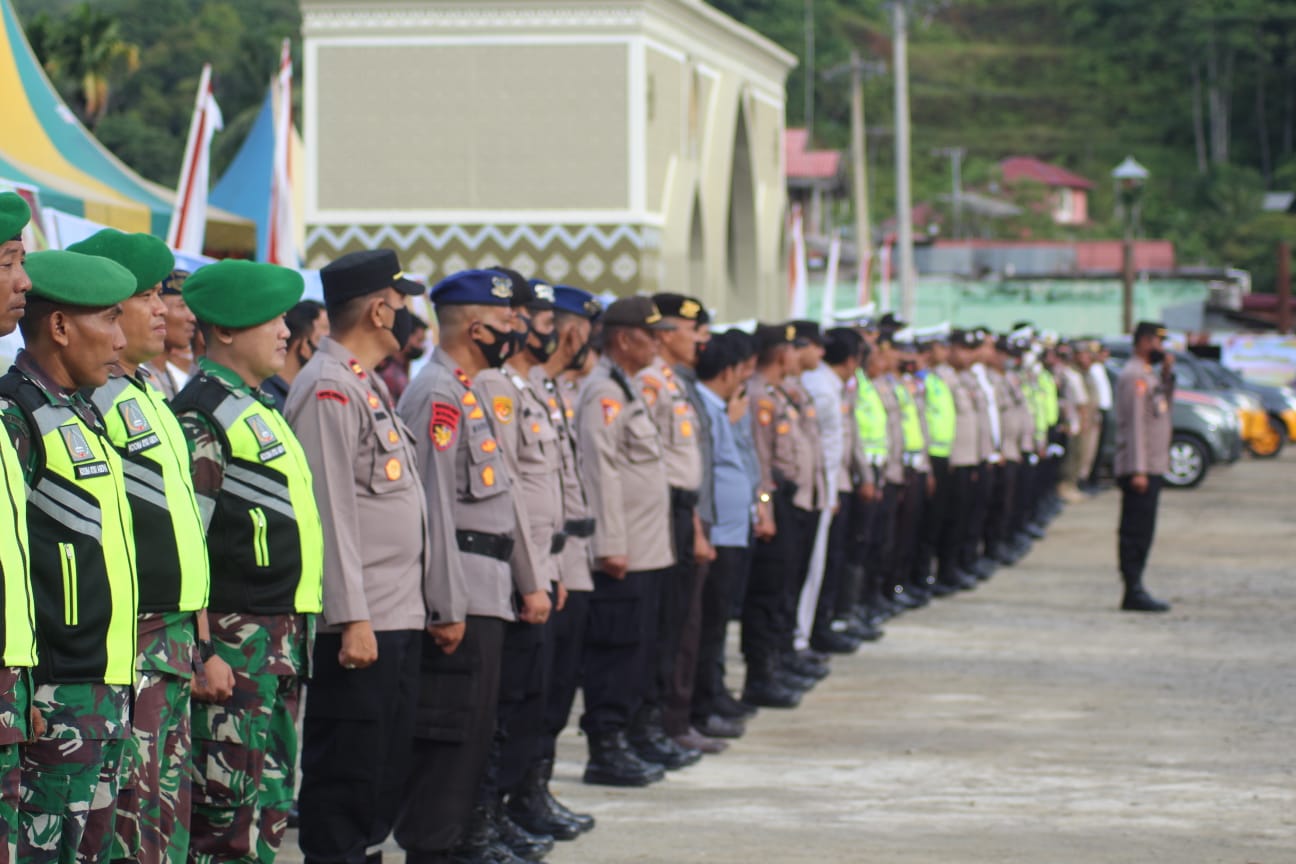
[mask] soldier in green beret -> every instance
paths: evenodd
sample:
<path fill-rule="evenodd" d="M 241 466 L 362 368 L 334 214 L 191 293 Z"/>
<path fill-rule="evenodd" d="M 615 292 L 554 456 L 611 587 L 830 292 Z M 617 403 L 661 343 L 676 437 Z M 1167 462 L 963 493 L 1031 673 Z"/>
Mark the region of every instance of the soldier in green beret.
<path fill-rule="evenodd" d="M 9 864 L 16 859 L 17 851 L 20 772 L 19 743 L 41 730 L 30 723 L 40 724 L 40 714 L 30 711 L 31 695 L 30 668 L 37 662 L 26 519 L 26 494 L 21 466 L 7 435 L 0 435 L 0 482 L 8 494 L 0 495 L 0 632 L 0 864 Z M 13 192 L 0 193 L 0 337 L 13 333 L 23 315 L 31 282 L 24 269 L 25 253 L 21 233 L 31 216 L 26 201 Z M 0 402 L 0 411 L 8 405 Z"/>
<path fill-rule="evenodd" d="M 132 718 L 133 743 L 119 791 L 112 860 L 127 859 L 144 864 L 184 861 L 188 850 L 191 779 L 190 701 L 196 654 L 201 651 L 200 694 L 226 698 L 232 691 L 232 675 L 227 664 L 212 652 L 205 611 L 209 579 L 204 528 L 193 489 L 187 441 L 179 423 L 144 364 L 162 353 L 166 336 L 165 307 L 161 299 L 161 283 L 173 270 L 175 257 L 163 241 L 151 235 L 105 229 L 68 249 L 114 260 L 130 270 L 136 279 L 135 293 L 122 302 L 125 347 L 107 384 L 93 392 L 92 400 L 104 420 L 108 436 L 123 460 L 137 547 L 138 621 L 137 671 Z"/>
<path fill-rule="evenodd" d="M 121 302 L 136 289 L 131 271 L 106 259 L 63 251 L 47 251 L 27 255 L 26 267 L 32 286 L 20 326 L 26 345 L 8 374 L 0 379 L 0 396 L 10 401 L 0 418 L 15 448 L 29 493 L 26 511 L 39 660 L 34 672 L 34 703 L 46 724 L 45 732 L 21 747 L 21 791 L 19 859 L 32 864 L 99 862 L 108 858 L 121 762 L 129 732 L 128 709 L 135 669 L 136 621 L 135 544 L 122 464 L 108 438 L 101 417 L 80 391 L 104 385 L 124 345 Z"/>
<path fill-rule="evenodd" d="M 302 679 L 306 676 L 314 616 L 322 610 L 323 534 L 307 458 L 296 436 L 259 385 L 283 367 L 288 333 L 283 314 L 301 298 L 305 283 L 295 270 L 247 261 L 225 260 L 200 269 L 188 278 L 182 292 L 207 346 L 196 373 L 172 402 L 190 444 L 195 488 L 206 529 L 211 577 L 209 619 L 214 650 L 234 671 L 233 695 L 222 702 L 197 701 L 193 710 L 194 761 L 201 775 L 194 780 L 190 862 L 272 861 L 282 841 L 292 800 L 297 748 L 296 723 Z"/>

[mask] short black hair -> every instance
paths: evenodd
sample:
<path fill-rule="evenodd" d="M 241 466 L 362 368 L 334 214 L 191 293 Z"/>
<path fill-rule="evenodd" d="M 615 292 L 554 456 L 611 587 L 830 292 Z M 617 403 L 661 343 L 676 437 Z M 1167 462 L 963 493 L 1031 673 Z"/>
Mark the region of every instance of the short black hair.
<path fill-rule="evenodd" d="M 824 335 L 824 362 L 830 365 L 839 365 L 846 362 L 853 357 L 858 357 L 864 340 L 853 328 L 834 328 L 827 331 Z"/>
<path fill-rule="evenodd" d="M 723 334 L 729 342 L 732 349 L 739 363 L 745 362 L 755 356 L 756 350 L 754 336 L 744 331 L 733 328 Z"/>
<path fill-rule="evenodd" d="M 728 369 L 738 366 L 743 360 L 733 346 L 733 341 L 725 334 L 718 334 L 712 336 L 705 348 L 699 353 L 696 369 L 699 380 L 708 381 L 716 379 Z"/>
<path fill-rule="evenodd" d="M 312 330 L 320 315 L 325 312 L 325 305 L 315 300 L 307 299 L 299 302 L 284 313 L 284 321 L 289 331 L 288 344 L 304 339 Z M 342 304 L 339 308 L 344 307 L 348 304 Z"/>

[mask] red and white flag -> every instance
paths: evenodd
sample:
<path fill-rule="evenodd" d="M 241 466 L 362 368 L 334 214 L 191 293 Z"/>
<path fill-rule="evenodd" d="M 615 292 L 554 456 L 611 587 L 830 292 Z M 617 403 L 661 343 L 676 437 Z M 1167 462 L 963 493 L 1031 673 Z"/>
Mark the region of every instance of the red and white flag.
<path fill-rule="evenodd" d="M 274 158 L 269 208 L 267 254 L 268 263 L 295 268 L 301 267 L 301 257 L 295 243 L 291 153 L 294 129 L 292 111 L 292 83 L 293 71 L 289 39 L 283 39 L 280 66 L 274 86 L 274 113 L 275 133 Z"/>
<path fill-rule="evenodd" d="M 803 319 L 807 318 L 808 300 L 808 266 L 802 214 L 800 206 L 795 206 L 792 213 L 791 244 L 789 267 L 789 312 L 792 319 Z"/>
<path fill-rule="evenodd" d="M 223 117 L 212 92 L 210 64 L 205 64 L 202 72 L 173 211 L 166 242 L 174 250 L 194 255 L 202 255 L 206 228 L 210 177 L 210 145 L 214 133 L 223 128 Z"/>

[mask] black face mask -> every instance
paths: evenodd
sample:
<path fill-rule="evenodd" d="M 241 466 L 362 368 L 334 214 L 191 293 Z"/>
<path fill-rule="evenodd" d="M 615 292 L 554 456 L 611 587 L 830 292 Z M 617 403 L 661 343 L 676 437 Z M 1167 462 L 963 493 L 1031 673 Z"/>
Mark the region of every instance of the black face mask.
<path fill-rule="evenodd" d="M 415 328 L 415 322 L 412 313 L 405 307 L 394 307 L 384 303 L 395 312 L 392 326 L 388 328 L 398 343 L 398 350 L 403 350 L 408 343 Z"/>
<path fill-rule="evenodd" d="M 1166 357 L 1164 350 L 1160 349 L 1152 349 L 1149 353 L 1149 362 L 1154 365 L 1162 363 Z"/>
<path fill-rule="evenodd" d="M 424 348 L 420 347 L 414 347 L 416 348 L 411 348 L 405 352 L 408 360 L 413 361 L 421 359 L 426 353 Z"/>
<path fill-rule="evenodd" d="M 525 336 L 512 330 L 500 330 L 482 321 L 482 325 L 494 336 L 494 342 L 490 344 L 485 343 L 475 338 L 473 340 L 485 357 L 488 367 L 494 368 L 499 366 L 509 357 L 513 355 L 514 347 L 519 335 Z"/>
<path fill-rule="evenodd" d="M 556 330 L 544 333 L 529 328 L 526 347 L 534 359 L 541 364 L 547 363 L 556 351 L 558 347 L 558 340 Z M 539 341 L 538 347 L 530 341 L 530 335 L 534 335 Z"/>
<path fill-rule="evenodd" d="M 591 344 L 587 341 L 576 353 L 568 364 L 566 369 L 574 371 L 579 371 L 584 368 L 588 355 L 591 350 Z"/>

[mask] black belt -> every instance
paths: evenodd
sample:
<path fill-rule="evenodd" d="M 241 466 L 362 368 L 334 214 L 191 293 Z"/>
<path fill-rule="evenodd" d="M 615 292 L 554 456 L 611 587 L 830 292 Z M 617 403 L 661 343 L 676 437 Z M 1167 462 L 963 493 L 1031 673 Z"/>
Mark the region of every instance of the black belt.
<path fill-rule="evenodd" d="M 695 491 L 686 490 L 673 487 L 670 489 L 672 506 L 681 509 L 692 509 L 696 507 L 699 501 L 699 493 Z"/>
<path fill-rule="evenodd" d="M 551 541 L 550 555 L 555 555 L 559 554 L 564 550 L 567 539 L 567 534 L 561 531 L 553 534 Z"/>
<path fill-rule="evenodd" d="M 459 549 L 464 552 L 492 558 L 502 561 L 509 561 L 514 545 L 513 537 L 506 535 L 501 535 L 462 530 L 456 530 L 456 538 Z"/>
<path fill-rule="evenodd" d="M 578 520 L 567 520 L 562 532 L 571 537 L 582 538 L 587 538 L 592 536 L 594 532 L 596 524 L 595 519 L 590 518 Z"/>

